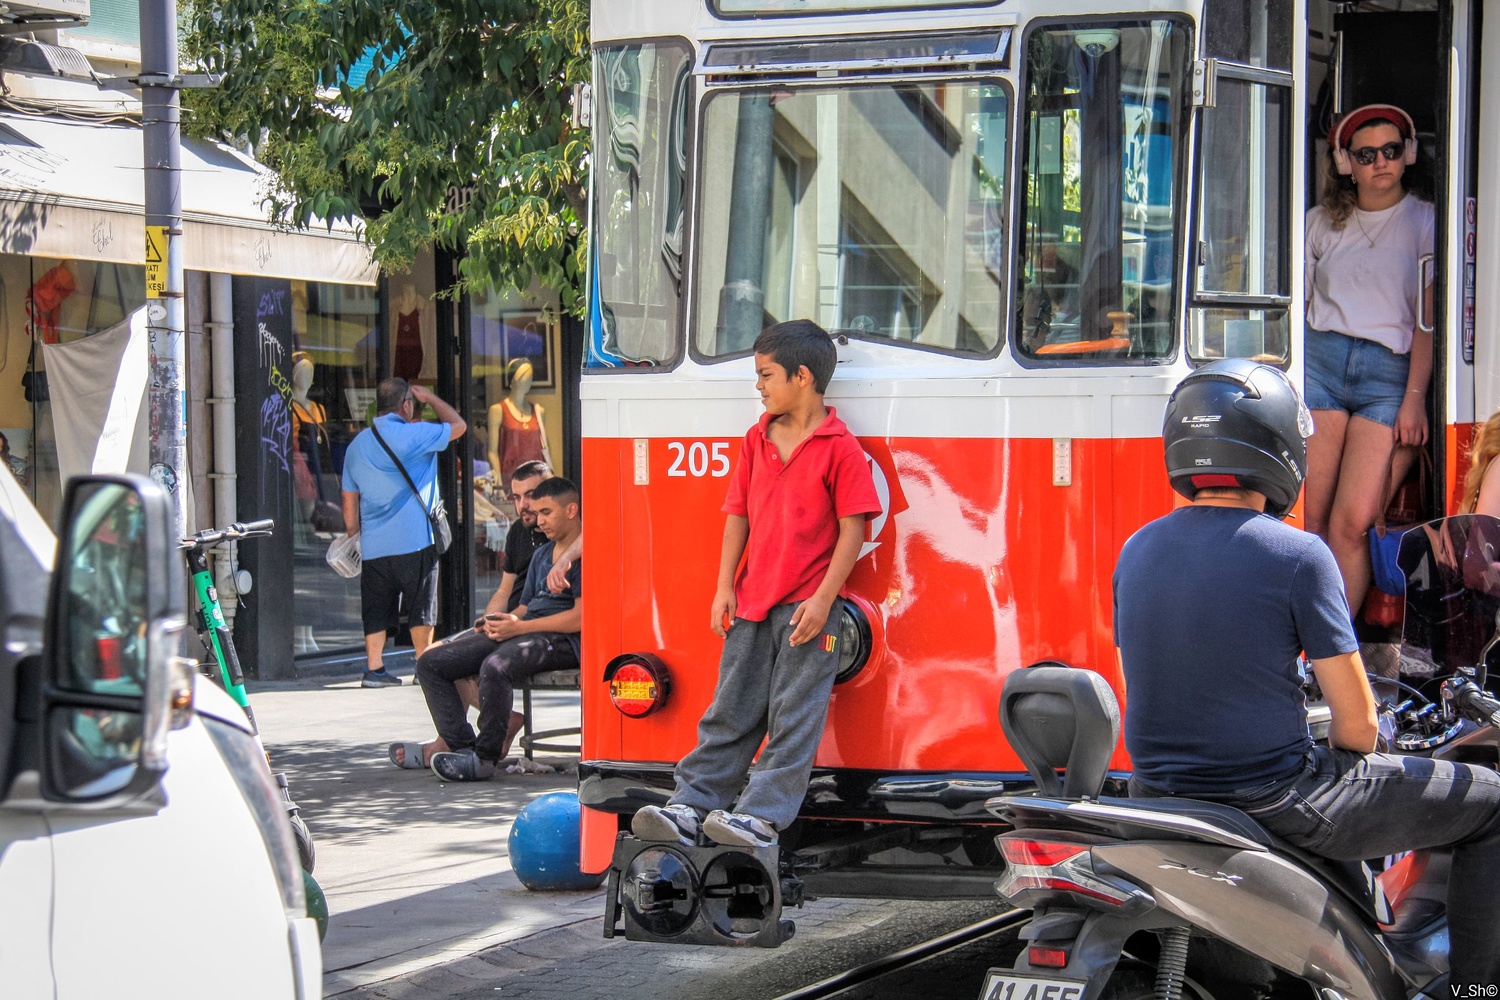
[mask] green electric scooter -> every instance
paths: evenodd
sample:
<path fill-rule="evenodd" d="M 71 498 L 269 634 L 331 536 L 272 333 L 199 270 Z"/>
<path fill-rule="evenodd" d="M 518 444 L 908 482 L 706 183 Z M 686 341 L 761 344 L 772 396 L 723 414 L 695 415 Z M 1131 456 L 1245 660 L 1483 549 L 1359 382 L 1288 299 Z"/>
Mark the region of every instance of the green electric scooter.
<path fill-rule="evenodd" d="M 245 689 L 243 674 L 231 635 L 226 623 L 207 557 L 208 550 L 223 543 L 270 536 L 275 525 L 272 518 L 246 523 L 235 523 L 223 529 L 206 529 L 181 542 L 194 590 L 198 632 L 206 657 L 200 664 L 201 672 L 221 686 L 244 711 L 259 741 L 259 730 Z M 315 851 L 310 832 L 300 815 L 300 810 L 290 796 L 285 774 L 272 771 L 285 801 L 303 869 L 310 874 L 315 864 Z"/>

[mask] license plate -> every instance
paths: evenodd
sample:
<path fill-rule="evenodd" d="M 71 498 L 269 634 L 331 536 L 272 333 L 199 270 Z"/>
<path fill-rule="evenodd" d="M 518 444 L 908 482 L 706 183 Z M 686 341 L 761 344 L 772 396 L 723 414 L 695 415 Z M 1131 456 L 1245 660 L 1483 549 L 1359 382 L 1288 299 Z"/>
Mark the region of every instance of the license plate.
<path fill-rule="evenodd" d="M 986 977 L 980 1000 L 1082 1000 L 1086 981 L 1047 979 L 1005 971 L 991 970 Z"/>

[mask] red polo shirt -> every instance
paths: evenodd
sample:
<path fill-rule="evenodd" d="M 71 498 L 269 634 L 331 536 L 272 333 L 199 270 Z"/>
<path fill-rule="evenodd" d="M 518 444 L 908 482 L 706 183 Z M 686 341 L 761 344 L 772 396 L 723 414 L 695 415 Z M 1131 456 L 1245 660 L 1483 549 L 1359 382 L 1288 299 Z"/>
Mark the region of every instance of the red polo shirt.
<path fill-rule="evenodd" d="M 747 517 L 750 528 L 744 561 L 735 584 L 736 616 L 751 621 L 764 620 L 772 606 L 810 599 L 823 581 L 838 539 L 838 518 L 862 514 L 868 519 L 881 511 L 867 459 L 860 446 L 831 406 L 825 420 L 798 445 L 784 464 L 767 431 L 772 416 L 767 412 L 745 436 L 723 508 L 725 513 Z"/>

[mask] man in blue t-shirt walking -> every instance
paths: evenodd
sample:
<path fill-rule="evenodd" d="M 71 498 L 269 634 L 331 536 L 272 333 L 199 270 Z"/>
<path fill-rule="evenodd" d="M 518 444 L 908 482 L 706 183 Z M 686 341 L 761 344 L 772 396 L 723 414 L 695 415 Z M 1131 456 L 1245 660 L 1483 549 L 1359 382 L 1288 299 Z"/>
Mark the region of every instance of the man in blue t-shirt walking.
<path fill-rule="evenodd" d="M 360 532 L 361 558 L 361 613 L 367 658 L 363 687 L 400 685 L 400 679 L 383 668 L 383 651 L 388 629 L 397 626 L 401 609 L 406 611 L 416 653 L 419 657 L 431 641 L 436 618 L 437 552 L 429 513 L 438 498 L 436 455 L 464 433 L 467 425 L 454 408 L 427 389 L 395 376 L 379 382 L 376 393 L 377 416 L 370 427 L 358 433 L 346 450 L 342 480 L 343 511 L 348 533 Z M 439 420 L 435 424 L 415 419 L 423 405 L 431 405 Z M 407 476 L 396 467 L 398 459 Z"/>
<path fill-rule="evenodd" d="M 1134 797 L 1180 796 L 1224 802 L 1242 809 L 1272 833 L 1317 855 L 1360 861 L 1417 848 L 1452 846 L 1454 852 L 1448 893 L 1451 985 L 1500 984 L 1500 777 L 1491 769 L 1426 758 L 1375 753 L 1379 731 L 1374 701 L 1359 654 L 1337 564 L 1323 540 L 1282 523 L 1302 486 L 1311 416 L 1281 370 L 1241 359 L 1207 365 L 1180 382 L 1168 404 L 1163 435 L 1170 484 L 1193 503 L 1143 527 L 1123 547 L 1113 581 L 1115 639 L 1126 681 L 1125 743 L 1136 768 L 1129 787 Z M 1326 746 L 1314 744 L 1309 735 L 1299 659 L 1304 651 L 1333 715 Z"/>

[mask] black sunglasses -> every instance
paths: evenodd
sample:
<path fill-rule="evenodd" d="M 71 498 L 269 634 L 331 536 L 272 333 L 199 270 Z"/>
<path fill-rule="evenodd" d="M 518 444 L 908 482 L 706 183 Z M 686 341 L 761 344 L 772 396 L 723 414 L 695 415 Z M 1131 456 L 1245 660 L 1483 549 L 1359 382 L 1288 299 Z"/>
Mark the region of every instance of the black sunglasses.
<path fill-rule="evenodd" d="M 1400 142 L 1391 142 L 1378 147 L 1364 147 L 1350 150 L 1350 155 L 1355 162 L 1362 166 L 1369 166 L 1374 163 L 1378 154 L 1388 162 L 1396 162 L 1404 156 L 1404 144 Z"/>

